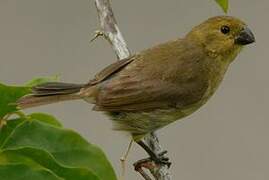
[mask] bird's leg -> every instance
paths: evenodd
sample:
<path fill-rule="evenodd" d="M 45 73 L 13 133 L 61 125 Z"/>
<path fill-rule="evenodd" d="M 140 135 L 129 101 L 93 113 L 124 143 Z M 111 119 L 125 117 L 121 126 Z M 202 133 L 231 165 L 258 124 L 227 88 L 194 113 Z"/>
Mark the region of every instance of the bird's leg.
<path fill-rule="evenodd" d="M 164 151 L 158 154 L 157 154 L 150 149 L 148 145 L 147 145 L 141 140 L 136 142 L 138 143 L 136 144 L 138 144 L 147 152 L 150 157 L 150 159 L 154 161 L 157 164 L 164 164 L 168 166 L 169 167 L 171 166 L 171 162 L 170 162 L 168 157 L 165 156 L 166 153 L 167 155 L 167 151 Z"/>
<path fill-rule="evenodd" d="M 125 163 L 131 148 L 133 143 L 133 140 L 131 140 L 128 146 L 127 150 L 124 155 L 120 158 L 122 168 L 121 177 L 121 178 L 119 179 L 124 180 L 125 174 L 125 170 L 126 168 L 125 167 L 126 163 Z"/>

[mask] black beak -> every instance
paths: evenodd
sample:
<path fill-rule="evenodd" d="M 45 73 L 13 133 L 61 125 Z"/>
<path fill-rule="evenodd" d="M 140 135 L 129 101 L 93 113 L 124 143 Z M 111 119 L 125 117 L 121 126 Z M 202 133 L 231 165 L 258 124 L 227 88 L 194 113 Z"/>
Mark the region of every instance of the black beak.
<path fill-rule="evenodd" d="M 247 27 L 245 27 L 236 38 L 235 40 L 235 44 L 244 45 L 250 44 L 255 42 L 255 38 L 251 30 Z"/>

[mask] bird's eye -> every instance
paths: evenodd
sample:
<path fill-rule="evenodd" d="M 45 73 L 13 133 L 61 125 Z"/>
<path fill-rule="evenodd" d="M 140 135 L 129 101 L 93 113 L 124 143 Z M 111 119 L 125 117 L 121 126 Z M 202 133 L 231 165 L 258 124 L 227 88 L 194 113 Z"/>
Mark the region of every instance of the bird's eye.
<path fill-rule="evenodd" d="M 225 25 L 221 27 L 221 32 L 224 34 L 228 34 L 230 32 L 230 28 L 227 26 Z"/>

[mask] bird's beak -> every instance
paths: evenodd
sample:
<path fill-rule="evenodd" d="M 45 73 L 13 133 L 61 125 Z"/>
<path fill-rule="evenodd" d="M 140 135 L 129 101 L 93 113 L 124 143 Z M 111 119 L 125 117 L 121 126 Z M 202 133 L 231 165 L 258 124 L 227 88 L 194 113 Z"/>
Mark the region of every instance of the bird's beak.
<path fill-rule="evenodd" d="M 244 27 L 244 28 L 235 39 L 235 44 L 244 45 L 250 44 L 255 42 L 255 38 L 253 33 L 252 32 L 248 27 Z"/>

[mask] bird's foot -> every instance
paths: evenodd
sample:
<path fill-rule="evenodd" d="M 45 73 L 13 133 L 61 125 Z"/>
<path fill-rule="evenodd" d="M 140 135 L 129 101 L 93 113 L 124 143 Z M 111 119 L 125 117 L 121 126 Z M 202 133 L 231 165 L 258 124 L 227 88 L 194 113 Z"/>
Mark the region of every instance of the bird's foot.
<path fill-rule="evenodd" d="M 149 147 L 149 146 L 142 141 L 138 141 L 137 144 L 139 144 L 149 155 L 151 160 L 155 162 L 155 164 L 164 165 L 162 164 L 167 165 L 168 169 L 171 165 L 171 162 L 170 162 L 168 157 L 166 156 L 165 155 L 169 152 L 167 151 L 161 151 L 163 152 L 156 154 L 158 153 L 153 152 Z"/>
<path fill-rule="evenodd" d="M 151 155 L 150 159 L 156 163 L 156 164 L 160 164 L 163 165 L 163 164 L 168 166 L 169 169 L 172 163 L 168 160 L 170 159 L 165 155 L 169 152 L 168 151 L 164 151 L 158 154 Z"/>

